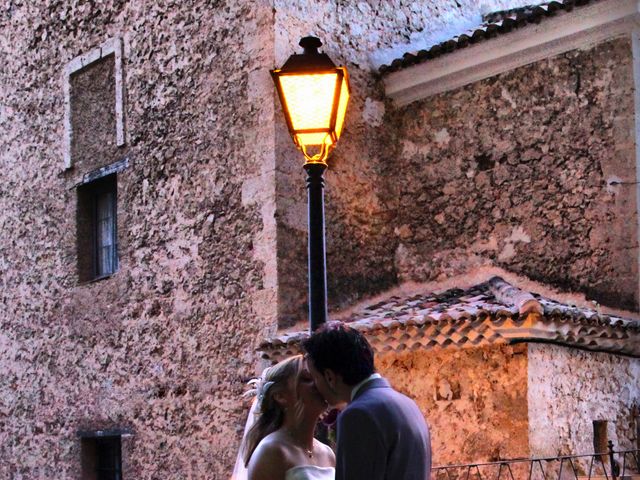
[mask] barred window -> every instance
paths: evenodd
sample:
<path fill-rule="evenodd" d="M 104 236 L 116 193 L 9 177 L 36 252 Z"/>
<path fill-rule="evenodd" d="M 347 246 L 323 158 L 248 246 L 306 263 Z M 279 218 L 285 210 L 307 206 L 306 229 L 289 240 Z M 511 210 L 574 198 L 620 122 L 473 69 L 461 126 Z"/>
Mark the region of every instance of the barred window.
<path fill-rule="evenodd" d="M 121 444 L 120 437 L 114 437 L 100 438 L 96 439 L 96 472 L 97 480 L 121 480 Z"/>
<path fill-rule="evenodd" d="M 106 436 L 100 436 L 85 438 L 82 439 L 82 480 L 122 480 L 121 439 L 120 435 L 110 434 Z"/>

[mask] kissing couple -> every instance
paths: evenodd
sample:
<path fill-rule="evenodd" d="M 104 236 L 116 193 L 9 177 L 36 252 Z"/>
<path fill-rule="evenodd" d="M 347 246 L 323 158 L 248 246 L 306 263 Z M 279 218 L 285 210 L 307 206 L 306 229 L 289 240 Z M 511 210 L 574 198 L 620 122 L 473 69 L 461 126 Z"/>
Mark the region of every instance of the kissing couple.
<path fill-rule="evenodd" d="M 253 406 L 255 423 L 246 431 L 239 457 L 247 470 L 240 475 L 249 480 L 425 480 L 430 478 L 431 458 L 430 433 L 424 418 L 414 401 L 391 388 L 388 381 L 375 372 L 373 350 L 363 334 L 339 322 L 331 322 L 324 325 L 302 343 L 304 354 L 291 357 L 265 370 L 257 385 L 257 399 Z M 337 419 L 337 446 L 335 455 L 331 448 L 314 438 L 314 429 L 319 418 L 328 407 L 343 408 Z"/>

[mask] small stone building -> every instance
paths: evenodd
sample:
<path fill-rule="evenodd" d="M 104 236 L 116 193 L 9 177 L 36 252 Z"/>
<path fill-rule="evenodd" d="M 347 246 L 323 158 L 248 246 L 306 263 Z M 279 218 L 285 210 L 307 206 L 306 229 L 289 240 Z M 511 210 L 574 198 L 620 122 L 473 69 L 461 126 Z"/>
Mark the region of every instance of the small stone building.
<path fill-rule="evenodd" d="M 494 15 L 481 18 L 476 0 L 323 2 L 270 0 L 151 2 L 22 2 L 8 0 L 0 10 L 0 479 L 95 478 L 98 468 L 125 479 L 229 478 L 247 411 L 240 397 L 247 381 L 265 365 L 258 353 L 261 343 L 279 349 L 278 338 L 306 327 L 306 191 L 300 156 L 288 136 L 268 70 L 283 63 L 304 35 L 317 34 L 331 58 L 349 68 L 353 93 L 346 126 L 326 176 L 328 282 L 331 316 L 349 318 L 366 330 L 382 354 L 378 365 L 397 387 L 414 395 L 435 427 L 450 417 L 461 427 L 434 434 L 435 463 L 591 450 L 594 420 L 619 446 L 634 442 L 632 406 L 638 403 L 637 319 L 639 310 L 637 157 L 638 5 L 630 0 L 570 1 L 514 11 L 508 0 L 487 2 Z M 408 40 L 443 30 L 450 36 L 379 69 L 380 62 Z M 464 17 L 466 34 L 452 36 L 450 20 Z M 509 410 L 496 417 L 496 404 Z M 515 298 L 527 298 L 522 310 Z"/>
<path fill-rule="evenodd" d="M 592 452 L 610 440 L 621 449 L 637 449 L 637 412 L 632 408 L 640 393 L 640 323 L 634 320 L 605 315 L 591 308 L 564 304 L 518 288 L 495 275 L 484 282 L 463 289 L 451 288 L 434 294 L 429 288 L 400 292 L 336 315 L 366 335 L 377 354 L 377 368 L 401 391 L 416 400 L 430 424 L 436 461 L 439 465 L 533 457 L 541 458 Z M 264 360 L 275 362 L 299 352 L 300 343 L 309 332 L 288 332 L 261 344 Z"/>

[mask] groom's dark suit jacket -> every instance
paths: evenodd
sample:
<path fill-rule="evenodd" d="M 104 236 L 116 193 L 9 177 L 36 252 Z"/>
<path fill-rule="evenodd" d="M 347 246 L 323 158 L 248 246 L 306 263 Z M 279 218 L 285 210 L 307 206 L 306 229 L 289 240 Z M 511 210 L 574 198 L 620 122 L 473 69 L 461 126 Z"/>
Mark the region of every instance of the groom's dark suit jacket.
<path fill-rule="evenodd" d="M 422 414 L 413 400 L 392 389 L 385 378 L 371 380 L 361 387 L 354 399 L 338 417 L 336 480 L 428 480 L 430 476 L 431 462 L 431 447 L 429 430 Z"/>

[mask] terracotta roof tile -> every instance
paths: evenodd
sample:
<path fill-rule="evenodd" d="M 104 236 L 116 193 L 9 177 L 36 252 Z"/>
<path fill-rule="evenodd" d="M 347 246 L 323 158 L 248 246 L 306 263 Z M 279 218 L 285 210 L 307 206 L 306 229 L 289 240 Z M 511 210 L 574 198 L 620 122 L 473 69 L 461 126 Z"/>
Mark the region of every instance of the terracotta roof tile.
<path fill-rule="evenodd" d="M 364 308 L 344 320 L 366 335 L 375 350 L 380 354 L 408 350 L 455 347 L 461 348 L 492 343 L 509 343 L 525 341 L 546 342 L 640 357 L 640 321 L 601 314 L 596 310 L 568 305 L 522 290 L 498 277 L 494 277 L 488 281 L 465 290 L 452 289 L 439 293 L 426 293 L 405 298 L 395 296 Z M 309 335 L 306 331 L 285 334 L 263 342 L 259 348 L 263 353 L 263 358 L 276 361 L 299 352 L 300 342 Z"/>
<path fill-rule="evenodd" d="M 563 1 L 552 1 L 544 4 L 494 12 L 483 17 L 484 22 L 471 30 L 463 32 L 453 38 L 417 52 L 407 52 L 400 58 L 393 60 L 390 65 L 383 65 L 378 69 L 381 74 L 390 73 L 417 64 L 425 62 L 432 59 L 479 42 L 512 32 L 513 30 L 521 28 L 533 23 L 537 24 L 549 17 L 553 16 L 562 11 L 570 12 L 575 7 L 579 7 L 603 0 L 567 0 Z"/>

